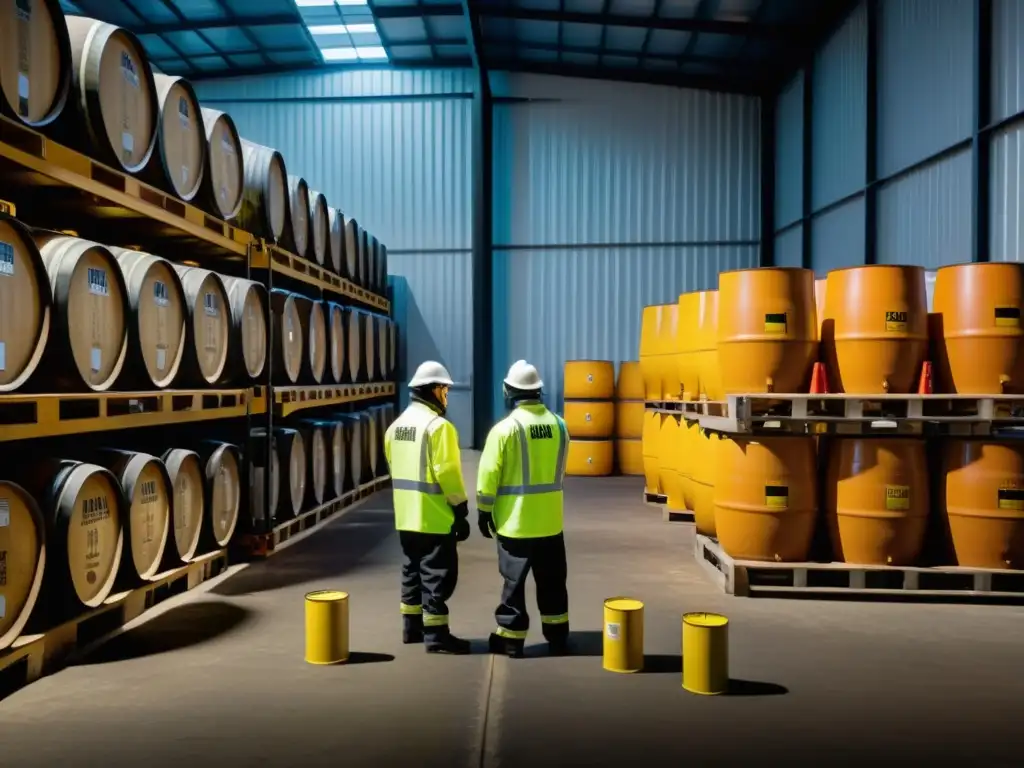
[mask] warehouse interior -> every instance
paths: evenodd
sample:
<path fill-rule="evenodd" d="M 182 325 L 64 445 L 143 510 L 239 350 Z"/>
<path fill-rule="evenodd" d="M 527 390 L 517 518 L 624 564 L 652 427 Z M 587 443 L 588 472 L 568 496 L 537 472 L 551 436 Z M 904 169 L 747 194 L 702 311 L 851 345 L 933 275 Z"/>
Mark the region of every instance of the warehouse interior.
<path fill-rule="evenodd" d="M 874 563 L 841 587 L 808 587 L 816 557 L 749 557 L 793 579 L 755 584 L 754 567 L 702 526 L 694 473 L 667 491 L 647 429 L 692 455 L 719 453 L 715 419 L 735 418 L 736 396 L 689 398 L 680 372 L 672 396 L 641 379 L 653 308 L 684 307 L 683 295 L 724 294 L 723 276 L 802 267 L 814 319 L 814 282 L 855 267 L 890 265 L 919 268 L 930 313 L 942 267 L 1021 262 L 1024 105 L 1024 5 L 1010 0 L 21 0 L 0 6 L 0 247 L 0 354 L 0 742 L 0 766 L 133 764 L 348 765 L 721 765 L 801 758 L 838 765 L 902 765 L 953 756 L 961 765 L 1017 766 L 1024 742 L 1012 708 L 1022 697 L 1024 606 L 1024 451 L 1003 437 L 1007 526 L 996 566 L 937 565 L 968 586 L 926 588 L 933 551 L 905 563 Z M 514 360 L 529 360 L 544 378 L 543 403 L 566 419 L 576 449 L 563 485 L 572 653 L 549 656 L 530 585 L 531 633 L 523 660 L 487 653 L 502 583 L 493 543 L 476 532 L 459 545 L 459 586 L 450 602 L 452 630 L 473 643 L 470 656 L 436 656 L 402 642 L 398 599 L 402 556 L 383 434 L 411 401 L 406 383 L 423 360 L 441 361 L 452 378 L 445 415 L 457 431 L 473 522 L 480 449 L 507 409 L 502 382 Z M 159 94 L 184 81 L 182 125 L 199 125 L 203 158 L 182 159 L 178 182 L 160 104 L 123 130 L 153 134 L 146 156 L 114 131 L 102 137 L 104 75 L 89 47 L 124 45 L 120 75 Z M 181 307 L 177 378 L 146 354 L 143 270 L 163 270 L 156 301 Z M 728 617 L 714 691 L 687 682 L 687 615 Z M 344 664 L 310 664 L 310 593 L 344 592 Z M 609 598 L 642 600 L 638 663 L 610 667 Z M 91 265 L 78 289 L 93 295 L 125 294 L 122 308 L 78 334 L 67 278 L 75 260 Z M 141 565 L 151 534 L 136 534 L 134 493 L 145 493 L 164 483 L 164 544 Z M 26 72 L 66 69 L 66 92 L 39 118 Z M 69 52 L 42 64 L 23 31 L 46 13 Z M 953 439 L 953 416 L 911 433 L 928 462 Z M 107 519 L 106 482 L 125 529 L 75 538 L 69 519 Z M 572 432 L 602 409 L 636 418 L 636 432 Z M 944 374 L 929 356 L 905 397 L 939 391 Z M 946 475 L 921 459 L 933 525 Z M 992 415 L 966 419 L 974 444 L 996 444 Z M 1024 424 L 1007 384 L 977 402 L 1010 404 L 1005 423 Z M 237 182 L 212 181 L 216 152 L 239 161 Z M 78 578 L 70 560 L 77 547 L 110 573 Z M 871 579 L 892 564 L 915 585 L 893 590 Z M 33 252 L 34 282 L 4 283 Z M 799 396 L 838 391 L 816 385 L 821 358 Z M 40 533 L 15 538 L 19 511 Z M 179 523 L 178 503 L 201 510 L 192 523 Z M 641 394 L 623 395 L 627 369 Z M 308 342 L 291 352 L 292 327 Z M 587 394 L 596 377 L 609 391 Z"/>

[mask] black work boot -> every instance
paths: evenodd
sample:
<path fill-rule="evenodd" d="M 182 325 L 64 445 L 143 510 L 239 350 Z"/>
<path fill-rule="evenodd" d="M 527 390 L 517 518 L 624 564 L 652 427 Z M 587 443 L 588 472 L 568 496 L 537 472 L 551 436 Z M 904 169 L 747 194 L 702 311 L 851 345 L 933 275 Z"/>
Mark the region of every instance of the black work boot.
<path fill-rule="evenodd" d="M 423 624 L 422 615 L 403 615 L 403 627 L 402 638 L 403 644 L 417 644 L 423 642 L 424 638 Z"/>
<path fill-rule="evenodd" d="M 508 638 L 492 633 L 489 637 L 488 645 L 490 654 L 504 655 L 512 659 L 523 658 L 524 652 L 525 641 L 521 639 Z"/>
<path fill-rule="evenodd" d="M 424 640 L 426 653 L 430 653 L 454 655 L 468 655 L 471 651 L 471 647 L 470 642 L 452 635 L 450 631 L 447 630 L 443 632 L 432 632 L 425 634 Z"/>

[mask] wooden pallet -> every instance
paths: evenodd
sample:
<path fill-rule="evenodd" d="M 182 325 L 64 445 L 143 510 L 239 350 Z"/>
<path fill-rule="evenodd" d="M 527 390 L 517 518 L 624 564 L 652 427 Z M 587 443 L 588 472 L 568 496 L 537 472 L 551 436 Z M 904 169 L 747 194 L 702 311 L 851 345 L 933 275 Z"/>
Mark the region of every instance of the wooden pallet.
<path fill-rule="evenodd" d="M 199 557 L 188 565 L 164 573 L 151 582 L 133 590 L 112 595 L 99 607 L 43 633 L 21 636 L 10 648 L 0 652 L 0 699 L 44 676 L 54 673 L 90 649 L 98 645 L 149 609 L 171 597 L 192 589 L 222 573 L 228 565 L 227 551 L 222 550 Z"/>
<path fill-rule="evenodd" d="M 360 487 L 320 506 L 302 513 L 294 518 L 278 525 L 270 533 L 248 534 L 239 537 L 239 549 L 250 558 L 268 557 L 302 534 L 321 527 L 343 513 L 353 509 L 370 496 L 387 486 L 390 481 L 390 475 L 384 475 L 360 486 Z"/>
<path fill-rule="evenodd" d="M 979 569 L 950 566 L 928 567 L 896 567 L 855 565 L 843 563 L 778 563 L 735 560 L 725 553 L 717 541 L 698 533 L 695 537 L 694 556 L 711 578 L 725 593 L 737 596 L 804 597 L 847 597 L 855 599 L 896 598 L 911 600 L 943 598 L 963 601 L 993 599 L 1024 600 L 1024 571 Z"/>
<path fill-rule="evenodd" d="M 813 434 L 905 434 L 984 435 L 1024 430 L 1024 395 L 983 397 L 959 395 L 874 395 L 870 396 L 785 394 L 729 395 L 724 407 L 712 403 L 692 406 L 694 410 L 705 409 L 704 413 L 695 413 L 700 425 L 709 431 L 730 434 L 770 433 Z"/>
<path fill-rule="evenodd" d="M 663 521 L 668 522 L 674 522 L 695 523 L 695 516 L 693 512 L 688 510 L 679 510 L 671 509 L 666 506 L 663 510 Z"/>

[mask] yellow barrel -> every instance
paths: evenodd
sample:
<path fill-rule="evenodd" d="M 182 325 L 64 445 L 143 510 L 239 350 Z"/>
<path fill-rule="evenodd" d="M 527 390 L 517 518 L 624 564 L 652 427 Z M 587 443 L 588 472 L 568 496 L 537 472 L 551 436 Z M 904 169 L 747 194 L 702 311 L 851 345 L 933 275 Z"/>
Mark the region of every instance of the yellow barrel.
<path fill-rule="evenodd" d="M 916 391 L 918 375 L 928 347 L 926 294 L 923 268 L 914 266 L 872 265 L 837 270 L 828 273 L 825 300 L 825 319 L 822 325 L 822 358 L 826 364 L 829 388 L 832 392 L 854 394 L 904 394 Z"/>
<path fill-rule="evenodd" d="M 646 493 L 657 494 L 662 493 L 660 481 L 658 457 L 659 453 L 661 421 L 666 415 L 652 410 L 645 410 L 642 434 L 642 448 Z"/>
<path fill-rule="evenodd" d="M 663 310 L 663 305 L 651 305 L 644 308 L 642 315 L 639 361 L 645 388 L 645 400 L 650 401 L 662 401 L 662 383 L 657 357 L 659 350 L 659 339 Z"/>
<path fill-rule="evenodd" d="M 695 361 L 698 381 L 699 398 L 711 401 L 723 401 L 724 397 L 718 354 L 718 317 L 719 291 L 700 291 L 697 322 L 694 337 Z"/>
<path fill-rule="evenodd" d="M 629 439 L 619 438 L 615 442 L 617 464 L 620 475 L 633 476 L 644 476 L 644 458 L 642 452 L 642 441 L 638 439 Z"/>
<path fill-rule="evenodd" d="M 683 293 L 678 297 L 676 332 L 676 367 L 682 393 L 683 400 L 694 400 L 699 399 L 698 385 L 696 336 L 700 310 L 700 292 Z"/>
<path fill-rule="evenodd" d="M 818 335 L 815 316 L 813 271 L 801 268 L 755 268 L 722 273 L 719 277 L 718 355 L 724 392 L 728 394 L 775 392 L 785 393 L 808 392 L 814 362 L 818 354 Z"/>
<path fill-rule="evenodd" d="M 642 437 L 643 423 L 645 408 L 644 400 L 626 401 L 620 400 L 615 402 L 615 435 L 620 438 L 634 439 Z"/>
<path fill-rule="evenodd" d="M 738 560 L 793 562 L 808 560 L 815 525 L 818 505 L 816 482 L 816 459 L 813 439 L 802 437 L 771 437 L 754 440 L 722 438 L 715 449 L 716 477 L 714 492 L 714 518 L 718 539 L 726 553 Z"/>
<path fill-rule="evenodd" d="M 822 336 L 821 329 L 825 316 L 825 299 L 826 295 L 827 279 L 816 279 L 814 283 L 815 304 L 816 312 L 816 326 L 818 330 L 818 337 L 820 342 Z"/>
<path fill-rule="evenodd" d="M 702 428 L 697 427 L 696 432 L 691 434 L 690 442 L 692 459 L 690 464 L 691 474 L 691 489 L 693 503 L 690 508 L 694 513 L 696 533 L 709 536 L 716 536 L 716 513 L 714 497 L 716 481 L 716 469 L 718 444 L 721 439 L 718 435 L 705 432 Z"/>
<path fill-rule="evenodd" d="M 929 507 L 929 485 L 924 441 L 919 439 L 844 439 L 836 439 L 830 446 L 826 493 L 826 513 L 835 558 L 843 562 L 867 565 L 913 565 L 919 556 L 924 543 Z"/>
<path fill-rule="evenodd" d="M 607 476 L 612 473 L 614 461 L 614 443 L 610 440 L 587 440 L 571 439 L 567 455 L 566 474 L 572 476 Z"/>
<path fill-rule="evenodd" d="M 642 672 L 644 664 L 644 605 L 641 601 L 625 597 L 607 598 L 604 603 L 604 619 L 603 668 L 608 671 L 623 673 Z"/>
<path fill-rule="evenodd" d="M 697 460 L 695 440 L 698 436 L 699 426 L 696 422 L 683 419 L 680 422 L 678 443 L 679 449 L 676 464 L 677 473 L 681 487 L 682 498 L 685 509 L 692 511 L 694 507 L 694 497 L 693 474 L 695 464 Z"/>
<path fill-rule="evenodd" d="M 682 652 L 683 656 L 682 687 L 692 693 L 704 695 L 717 695 L 727 692 L 729 680 L 728 667 L 728 618 L 717 614 L 703 613 L 687 613 L 682 616 Z"/>
<path fill-rule="evenodd" d="M 662 392 L 665 400 L 676 400 L 680 399 L 682 384 L 679 376 L 678 361 L 678 304 L 664 305 L 659 340 L 660 352 L 658 356 L 658 367 L 662 381 Z"/>
<path fill-rule="evenodd" d="M 1000 443 L 949 439 L 945 446 L 944 467 L 944 497 L 940 512 L 946 519 L 957 566 L 994 569 L 1024 569 L 1024 448 L 1017 441 Z"/>
<path fill-rule="evenodd" d="M 563 395 L 564 399 L 581 400 L 611 400 L 615 395 L 615 375 L 613 362 L 598 360 L 574 360 L 565 362 L 563 381 Z"/>
<path fill-rule="evenodd" d="M 666 495 L 666 504 L 670 509 L 683 510 L 685 506 L 682 496 L 682 485 L 678 470 L 678 454 L 680 450 L 679 442 L 681 433 L 679 417 L 671 414 L 666 414 L 662 420 L 659 433 L 658 464 L 659 468 L 659 485 L 662 493 Z"/>
<path fill-rule="evenodd" d="M 349 593 L 332 590 L 321 590 L 305 594 L 305 659 L 307 663 L 318 665 L 338 664 L 347 661 L 349 657 Z"/>
<path fill-rule="evenodd" d="M 620 363 L 615 392 L 616 399 L 627 401 L 643 401 L 646 395 L 644 380 L 639 361 L 624 361 Z"/>
<path fill-rule="evenodd" d="M 598 401 L 585 400 L 581 401 L 565 400 L 564 405 L 564 418 L 570 437 L 587 439 L 604 438 L 612 437 L 615 432 L 615 404 L 612 400 Z"/>
<path fill-rule="evenodd" d="M 1024 264 L 1003 262 L 970 264 L 942 267 L 936 273 L 933 310 L 942 332 L 932 342 L 935 350 L 934 367 L 936 391 L 972 395 L 1024 393 L 1024 329 L 1021 324 L 1021 312 L 1024 305 Z"/>

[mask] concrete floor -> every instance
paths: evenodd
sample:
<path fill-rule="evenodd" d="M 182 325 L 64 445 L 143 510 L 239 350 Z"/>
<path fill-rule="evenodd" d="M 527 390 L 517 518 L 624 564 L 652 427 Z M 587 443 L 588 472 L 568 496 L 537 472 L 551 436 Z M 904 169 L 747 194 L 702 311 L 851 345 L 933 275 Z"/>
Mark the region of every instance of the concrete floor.
<path fill-rule="evenodd" d="M 41 680 L 0 703 L 0 767 L 101 766 L 119 758 L 132 766 L 430 766 L 720 766 L 804 759 L 810 764 L 902 766 L 952 758 L 961 766 L 1020 766 L 1024 741 L 1020 712 L 1024 697 L 1024 607 L 890 604 L 731 598 L 717 592 L 691 558 L 692 526 L 663 522 L 659 511 L 641 504 L 638 479 L 571 479 L 566 495 L 572 624 L 582 655 L 561 659 L 545 658 L 539 643 L 529 658 L 514 661 L 480 654 L 469 657 L 433 657 L 399 643 L 398 548 L 386 492 L 265 562 L 245 567 L 155 609 L 155 617 L 120 637 L 82 664 Z M 679 687 L 680 616 L 690 610 L 721 611 L 731 618 L 731 672 L 745 695 L 711 698 L 692 696 Z M 324 587 L 351 592 L 353 665 L 318 669 L 303 663 L 303 593 Z M 500 587 L 493 548 L 475 532 L 461 549 L 461 584 L 452 604 L 453 628 L 464 636 L 485 641 Z M 645 600 L 648 674 L 619 676 L 601 670 L 602 598 L 630 594 Z M 466 480 L 475 476 L 470 455 Z"/>

